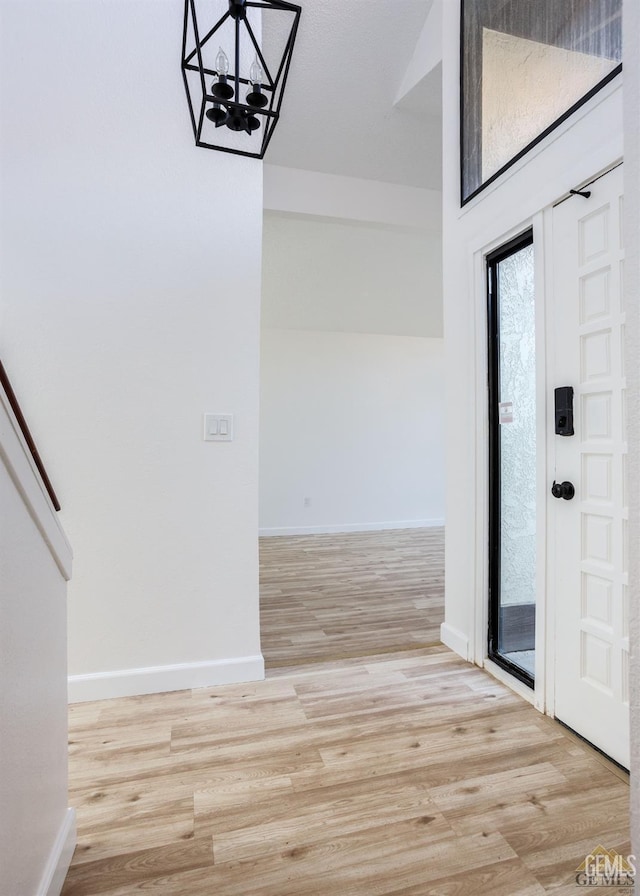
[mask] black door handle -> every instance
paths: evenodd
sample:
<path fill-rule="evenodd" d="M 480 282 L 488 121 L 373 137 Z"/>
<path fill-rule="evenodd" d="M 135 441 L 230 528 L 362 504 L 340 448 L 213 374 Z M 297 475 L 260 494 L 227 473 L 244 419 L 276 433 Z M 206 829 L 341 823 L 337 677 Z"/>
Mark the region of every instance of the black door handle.
<path fill-rule="evenodd" d="M 575 495 L 575 489 L 572 483 L 568 481 L 565 481 L 561 483 L 554 481 L 551 490 L 553 496 L 558 499 L 571 500 Z"/>

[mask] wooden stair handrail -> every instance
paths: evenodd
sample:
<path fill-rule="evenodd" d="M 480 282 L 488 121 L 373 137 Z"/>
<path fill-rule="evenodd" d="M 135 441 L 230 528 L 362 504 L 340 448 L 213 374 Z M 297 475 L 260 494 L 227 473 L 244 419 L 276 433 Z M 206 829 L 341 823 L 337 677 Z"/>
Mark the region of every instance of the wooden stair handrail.
<path fill-rule="evenodd" d="M 0 360 L 0 383 L 4 389 L 11 407 L 19 425 L 44 485 L 56 511 L 60 511 L 61 507 L 36 446 L 25 419 L 5 369 Z"/>

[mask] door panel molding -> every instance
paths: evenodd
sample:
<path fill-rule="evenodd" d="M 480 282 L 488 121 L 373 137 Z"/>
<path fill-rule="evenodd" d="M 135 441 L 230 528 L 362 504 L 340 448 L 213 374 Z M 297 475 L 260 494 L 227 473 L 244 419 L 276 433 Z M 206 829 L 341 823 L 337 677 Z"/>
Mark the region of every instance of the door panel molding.
<path fill-rule="evenodd" d="M 555 352 L 549 368 L 549 391 L 553 385 L 573 385 L 575 393 L 575 436 L 552 436 L 556 478 L 569 478 L 576 486 L 576 498 L 570 503 L 549 500 L 549 536 L 554 538 L 557 559 L 554 574 L 556 638 L 554 715 L 625 768 L 629 764 L 628 711 L 627 553 L 628 514 L 624 481 L 626 462 L 624 341 L 625 311 L 622 300 L 622 172 L 618 166 L 608 174 L 592 180 L 589 197 L 575 196 L 553 209 Z"/>

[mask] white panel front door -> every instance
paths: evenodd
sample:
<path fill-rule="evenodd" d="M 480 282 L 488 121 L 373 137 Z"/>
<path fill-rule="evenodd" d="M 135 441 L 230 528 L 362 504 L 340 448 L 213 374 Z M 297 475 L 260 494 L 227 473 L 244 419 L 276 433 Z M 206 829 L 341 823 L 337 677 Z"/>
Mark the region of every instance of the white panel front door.
<path fill-rule="evenodd" d="M 576 487 L 573 500 L 549 497 L 549 517 L 555 536 L 556 665 L 555 674 L 555 716 L 628 769 L 629 765 L 629 705 L 627 575 L 627 529 L 624 341 L 622 199 L 622 166 L 589 185 L 590 198 L 575 195 L 558 206 L 553 212 L 555 353 L 553 386 L 574 387 L 575 436 L 551 435 L 555 446 L 555 477 L 558 482 L 569 481 Z"/>

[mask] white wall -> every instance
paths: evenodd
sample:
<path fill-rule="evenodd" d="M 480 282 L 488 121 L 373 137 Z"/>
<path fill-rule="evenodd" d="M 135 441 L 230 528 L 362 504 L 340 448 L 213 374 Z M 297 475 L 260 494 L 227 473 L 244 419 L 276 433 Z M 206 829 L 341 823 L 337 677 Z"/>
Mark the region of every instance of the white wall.
<path fill-rule="evenodd" d="M 80 699 L 261 677 L 257 571 L 257 469 L 262 169 L 260 162 L 195 148 L 178 64 L 183 10 L 182 0 L 115 0 L 109 3 L 28 0 L 2 2 L 1 291 L 3 307 L 0 349 L 63 505 L 61 517 L 75 549 L 76 563 L 69 604 L 69 663 L 72 697 Z M 202 415 L 205 411 L 235 414 L 235 441 L 229 445 L 202 442 Z"/>
<path fill-rule="evenodd" d="M 285 213 L 427 229 L 433 235 L 441 235 L 441 191 L 324 173 L 264 164 L 264 211 Z"/>
<path fill-rule="evenodd" d="M 443 104 L 444 112 L 443 161 L 443 275 L 446 391 L 447 535 L 445 590 L 446 600 L 443 640 L 464 656 L 474 660 L 484 656 L 486 632 L 480 610 L 486 600 L 486 394 L 483 377 L 487 346 L 483 335 L 485 299 L 481 259 L 483 250 L 495 248 L 530 225 L 535 214 L 622 156 L 622 79 L 616 79 L 500 179 L 464 208 L 460 209 L 459 131 L 458 120 L 459 86 L 459 2 L 444 3 L 443 32 Z M 536 273 L 544 273 L 544 264 Z"/>
<path fill-rule="evenodd" d="M 417 525 L 440 525 L 443 521 L 443 457 L 441 238 L 433 226 L 439 219 L 439 210 L 429 191 L 390 187 L 389 192 L 348 178 L 318 178 L 309 173 L 306 203 L 318 196 L 318 181 L 329 189 L 319 207 L 328 209 L 328 196 L 338 196 L 340 218 L 287 212 L 265 212 L 262 316 L 260 482 L 260 530 L 262 534 L 359 530 Z M 290 176 L 282 171 L 272 186 L 271 204 L 280 207 L 293 196 Z M 388 204 L 380 201 L 386 191 Z"/>
<path fill-rule="evenodd" d="M 75 846 L 75 814 L 67 805 L 67 729 L 66 582 L 71 572 L 71 550 L 39 477 L 3 390 L 0 388 L 0 677 L 0 799 L 2 818 L 0 825 L 0 891 L 4 894 L 58 896 Z"/>
<path fill-rule="evenodd" d="M 262 327 L 442 337 L 441 243 L 440 234 L 432 234 L 423 229 L 358 221 L 330 219 L 308 215 L 270 213 L 264 214 Z"/>
<path fill-rule="evenodd" d="M 637 36 L 640 31 L 640 7 L 635 0 L 624 0 L 624 45 L 623 50 L 625 86 L 624 97 L 624 139 L 625 159 L 624 174 L 625 208 L 624 229 L 626 246 L 625 255 L 625 296 L 627 341 L 626 346 L 627 372 L 627 399 L 629 454 L 628 474 L 629 478 L 630 510 L 629 537 L 631 545 L 638 545 L 640 538 L 640 366 L 637 361 L 640 356 L 640 74 L 640 57 L 637 51 Z M 631 700 L 631 831 L 632 853 L 640 858 L 640 553 L 637 549 L 629 551 L 629 590 L 631 665 L 630 674 Z"/>
<path fill-rule="evenodd" d="M 266 329 L 262 335 L 261 449 L 260 456 L 261 493 L 260 516 L 261 533 L 273 535 L 320 531 L 342 531 L 422 525 L 440 525 L 444 522 L 443 453 L 443 340 L 401 336 Z"/>

